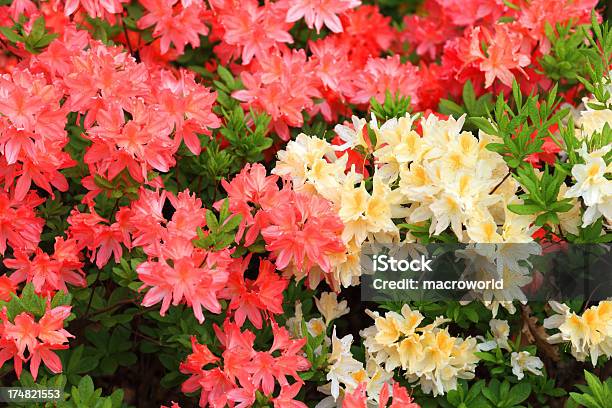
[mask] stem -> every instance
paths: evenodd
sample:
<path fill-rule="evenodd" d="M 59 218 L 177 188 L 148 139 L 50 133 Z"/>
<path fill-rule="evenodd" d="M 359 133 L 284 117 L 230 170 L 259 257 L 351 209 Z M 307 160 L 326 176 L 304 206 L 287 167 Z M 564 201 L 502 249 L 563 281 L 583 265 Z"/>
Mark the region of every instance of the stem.
<path fill-rule="evenodd" d="M 134 299 L 124 299 L 108 307 L 102 309 L 96 310 L 96 311 L 89 314 L 87 314 L 81 319 L 86 319 L 90 317 L 98 315 L 111 310 L 115 308 L 124 304 L 134 303 Z"/>
<path fill-rule="evenodd" d="M 92 285 L 92 291 L 88 301 L 87 307 L 85 313 L 85 315 L 88 315 L 90 310 L 95 291 L 97 282 L 98 282 L 101 274 L 101 268 L 98 268 L 97 276 Z"/>
<path fill-rule="evenodd" d="M 511 173 L 509 170 L 508 172 L 503 178 L 489 193 L 489 195 L 492 195 L 507 179 L 511 174 Z"/>
<path fill-rule="evenodd" d="M 126 44 L 131 55 L 134 56 L 134 54 L 130 41 L 127 28 L 123 17 L 122 15 L 121 20 L 123 29 L 125 37 L 126 37 Z"/>

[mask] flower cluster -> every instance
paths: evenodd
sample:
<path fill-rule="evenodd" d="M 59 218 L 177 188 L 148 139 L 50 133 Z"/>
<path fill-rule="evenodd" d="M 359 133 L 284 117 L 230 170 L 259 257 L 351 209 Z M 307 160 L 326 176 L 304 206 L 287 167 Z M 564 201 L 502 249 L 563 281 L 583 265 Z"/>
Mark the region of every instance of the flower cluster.
<path fill-rule="evenodd" d="M 201 389 L 200 406 L 224 406 L 229 403 L 241 406 L 251 406 L 255 401 L 258 391 L 271 398 L 277 383 L 281 386 L 281 391 L 272 399 L 275 407 L 306 407 L 305 404 L 293 400 L 303 383 L 298 373 L 309 368 L 311 363 L 299 354 L 306 340 L 292 340 L 287 329 L 273 324 L 274 341 L 270 349 L 264 352 L 254 349 L 255 334 L 249 330 L 241 331 L 236 324 L 226 321 L 222 327 L 215 326 L 215 331 L 223 349 L 220 358 L 213 354 L 207 346 L 199 343 L 192 337 L 193 352 L 180 367 L 180 371 L 191 376 L 182 386 L 183 392 L 192 392 Z M 287 378 L 292 378 L 294 382 L 290 384 Z M 204 368 L 212 364 L 213 368 Z"/>
<path fill-rule="evenodd" d="M 599 305 L 590 307 L 581 315 L 575 314 L 567 305 L 556 302 L 550 302 L 550 306 L 555 313 L 544 321 L 544 327 L 559 330 L 559 332 L 549 337 L 548 342 L 555 343 L 570 342 L 572 355 L 580 361 L 585 361 L 586 357 L 591 357 L 591 362 L 595 367 L 600 356 L 605 356 L 609 358 L 612 356 L 612 328 L 610 324 L 610 317 L 612 313 L 612 301 L 602 301 Z"/>
<path fill-rule="evenodd" d="M 59 170 L 76 164 L 63 149 L 69 141 L 64 126 L 68 111 L 60 102 L 64 95 L 60 87 L 55 86 L 42 73 L 34 73 L 27 69 L 16 70 L 10 74 L 4 74 L 0 79 L 0 93 L 2 100 L 0 107 L 2 114 L 0 121 L 0 150 L 2 154 L 0 161 L 0 179 L 8 191 L 8 186 L 14 186 L 12 190 L 15 199 L 20 201 L 24 199 L 28 192 L 32 183 L 53 195 L 53 187 L 63 192 L 69 187 L 65 177 Z"/>
<path fill-rule="evenodd" d="M 175 72 L 156 66 L 138 62 L 122 48 L 110 47 L 89 38 L 87 33 L 68 26 L 61 38 L 52 43 L 47 50 L 31 59 L 28 68 L 19 69 L 3 78 L 1 92 L 7 97 L 0 108 L 4 114 L 0 126 L 2 136 L 0 145 L 4 153 L 2 175 L 6 188 L 15 182 L 15 197 L 22 200 L 32 182 L 52 194 L 52 186 L 63 192 L 69 187 L 60 169 L 76 165 L 64 148 L 68 142 L 66 115 L 70 112 L 78 113 L 73 117 L 81 136 L 91 142 L 84 154 L 84 162 L 91 174 L 82 181 L 92 191 L 90 198 L 100 192 L 99 182 L 95 183 L 95 176 L 111 181 L 119 177 L 129 177 L 139 183 L 150 179 L 149 172 L 154 170 L 166 172 L 175 165 L 174 155 L 183 141 L 194 154 L 199 154 L 202 146 L 197 134 L 210 134 L 210 129 L 220 126 L 219 118 L 211 111 L 216 94 L 196 82 L 193 73 L 183 70 Z"/>
<path fill-rule="evenodd" d="M 30 371 L 33 378 L 37 378 L 41 362 L 53 373 L 60 373 L 62 369 L 62 362 L 54 350 L 60 350 L 67 349 L 69 338 L 74 336 L 64 329 L 64 322 L 70 314 L 71 306 L 60 306 L 53 308 L 48 308 L 40 319 L 36 321 L 33 315 L 23 311 L 10 320 L 4 307 L 0 313 L 0 366 L 12 358 L 17 376 L 21 376 L 24 363 L 30 362 Z"/>
<path fill-rule="evenodd" d="M 31 253 L 37 248 L 44 223 L 44 219 L 38 217 L 34 208 L 44 201 L 36 194 L 32 192 L 28 193 L 22 200 L 17 200 L 14 195 L 10 195 L 4 191 L 0 191 L 0 255 L 4 255 L 7 248 L 7 246 L 19 251 L 26 253 Z"/>
<path fill-rule="evenodd" d="M 469 379 L 474 377 L 474 370 L 479 359 L 474 354 L 477 350 L 476 339 L 472 338 L 461 339 L 451 336 L 447 328 L 438 327 L 448 320 L 441 318 L 436 318 L 434 322 L 428 325 L 419 327 L 424 318 L 420 312 L 411 310 L 408 305 L 404 305 L 400 314 L 393 312 L 388 312 L 382 317 L 376 312 L 369 312 L 375 324 L 361 332 L 366 349 L 378 363 L 384 364 L 387 371 L 400 367 L 410 381 L 417 382 L 425 393 L 443 394 L 449 390 L 455 389 L 459 378 Z"/>
<path fill-rule="evenodd" d="M 588 358 L 597 372 L 612 356 L 612 303 L 603 286 L 576 299 L 575 276 L 591 280 L 581 262 L 559 262 L 585 244 L 594 244 L 588 267 L 605 283 L 610 272 L 590 267 L 608 258 L 612 221 L 612 30 L 596 0 L 431 0 L 368 2 L 357 0 L 42 0 L 0 1 L 0 313 L 0 366 L 5 385 L 65 387 L 59 404 L 118 408 L 125 405 L 304 408 L 417 408 L 421 406 L 562 406 L 589 400 L 570 387 L 584 382 L 576 373 Z M 393 300 L 363 307 L 357 286 L 368 284 L 370 251 L 407 244 L 411 255 L 440 254 L 435 245 L 455 247 L 456 262 L 443 273 L 461 280 L 498 281 L 503 285 L 465 292 L 450 301 Z M 588 373 L 580 392 L 597 397 L 605 386 Z M 528 303 L 537 296 L 569 301 L 535 306 Z M 180 387 L 183 394 L 163 390 Z"/>
<path fill-rule="evenodd" d="M 86 287 L 85 274 L 82 269 L 83 265 L 80 258 L 80 251 L 75 240 L 66 240 L 57 236 L 54 246 L 54 253 L 50 255 L 37 248 L 32 257 L 28 253 L 16 251 L 14 254 L 15 258 L 8 258 L 4 260 L 4 265 L 10 269 L 14 269 L 9 278 L 14 285 L 24 282 L 33 283 L 36 293 L 52 295 L 57 291 L 69 292 L 66 283 L 76 286 Z"/>
<path fill-rule="evenodd" d="M 315 193 L 295 191 L 290 184 L 285 184 L 281 189 L 277 186 L 278 176 L 266 176 L 266 169 L 258 164 L 247 166 L 229 183 L 224 181 L 223 185 L 228 194 L 230 210 L 243 217 L 236 239 L 238 243 L 244 233 L 245 246 L 252 245 L 260 233 L 263 238 L 266 248 L 275 259 L 276 268 L 286 271 L 287 276 L 295 275 L 299 280 L 308 274 L 310 287 L 315 287 L 323 276 L 333 286 L 334 278 L 328 278 L 334 259 L 343 256 L 344 247 L 341 237 L 343 225 L 327 199 Z"/>
<path fill-rule="evenodd" d="M 125 208 L 121 217 L 127 219 L 131 234 L 133 246 L 140 246 L 148 257 L 147 261 L 140 264 L 137 269 L 138 277 L 144 283 L 141 289 L 149 288 L 141 304 L 147 307 L 162 302 L 160 314 L 164 314 L 172 304 L 186 303 L 192 309 L 199 322 L 204 322 L 203 308 L 213 313 L 218 313 L 222 310 L 218 299 L 227 282 L 229 274 L 228 269 L 232 261 L 229 250 L 209 251 L 196 247 L 192 242 L 197 236 L 197 228 L 205 226 L 205 211 L 202 207 L 201 201 L 187 190 L 175 196 L 170 193 L 142 190 L 139 200 L 135 201 L 129 209 Z M 163 209 L 167 199 L 175 209 L 170 219 L 164 218 Z"/>

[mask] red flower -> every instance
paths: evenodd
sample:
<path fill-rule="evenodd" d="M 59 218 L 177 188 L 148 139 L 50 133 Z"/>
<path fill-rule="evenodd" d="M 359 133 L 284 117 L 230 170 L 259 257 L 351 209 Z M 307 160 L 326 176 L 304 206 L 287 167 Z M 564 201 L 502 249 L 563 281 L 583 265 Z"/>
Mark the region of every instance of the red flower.
<path fill-rule="evenodd" d="M 261 233 L 266 242 L 266 249 L 272 252 L 276 258 L 275 262 L 278 269 L 285 269 L 291 264 L 301 274 L 305 274 L 316 265 L 326 272 L 331 270 L 330 255 L 344 251 L 344 245 L 340 237 L 343 229 L 343 225 L 330 202 L 318 196 L 300 193 L 285 189 L 279 197 L 275 206 L 266 209 L 269 222 L 268 226 L 262 229 Z"/>
<path fill-rule="evenodd" d="M 368 104 L 371 98 L 375 98 L 379 102 L 383 104 L 387 91 L 394 95 L 398 93 L 402 96 L 407 97 L 411 97 L 411 101 L 414 105 L 418 103 L 418 96 L 417 91 L 420 84 L 420 78 L 417 67 L 410 64 L 401 64 L 399 54 L 392 57 L 382 58 L 370 58 L 365 67 L 354 79 L 354 84 L 357 89 L 350 99 L 352 103 L 361 104 Z"/>
<path fill-rule="evenodd" d="M 244 273 L 250 260 L 250 255 L 241 262 L 234 263 L 236 267 L 230 271 L 230 275 L 226 288 L 223 293 L 223 297 L 230 300 L 229 306 L 229 310 L 234 311 L 234 319 L 238 326 L 242 327 L 246 318 L 258 329 L 262 329 L 262 313 L 265 317 L 268 312 L 272 315 L 283 313 L 282 303 L 283 301 L 283 293 L 289 282 L 276 274 L 274 264 L 267 260 L 260 260 L 259 273 L 256 280 L 244 279 Z"/>
<path fill-rule="evenodd" d="M 0 367 L 12 357 L 18 379 L 21 373 L 23 363 L 30 360 L 30 369 L 32 376 L 36 381 L 41 361 L 52 372 L 58 375 L 62 370 L 61 360 L 52 350 L 66 349 L 70 337 L 75 337 L 63 328 L 65 319 L 70 315 L 71 306 L 60 306 L 52 309 L 48 309 L 38 323 L 31 314 L 23 312 L 16 316 L 12 322 L 8 319 L 5 307 L 0 313 Z"/>
<path fill-rule="evenodd" d="M 324 25 L 334 33 L 343 32 L 342 24 L 337 14 L 345 12 L 360 5 L 361 0 L 297 0 L 290 3 L 286 18 L 286 22 L 294 22 L 304 18 L 307 26 L 312 29 L 314 27 L 318 33 Z"/>
<path fill-rule="evenodd" d="M 35 289 L 36 293 L 45 295 L 55 293 L 58 289 L 68 293 L 67 283 L 77 286 L 86 287 L 85 273 L 82 271 L 83 263 L 79 261 L 79 251 L 75 241 L 71 240 L 65 240 L 60 237 L 56 237 L 54 254 L 50 255 L 37 248 L 32 259 L 30 259 L 29 255 L 18 251 L 14 253 L 15 258 L 4 260 L 4 265 L 9 268 L 16 270 L 10 276 L 11 281 L 15 284 L 23 282 L 32 282 Z"/>
<path fill-rule="evenodd" d="M 0 190 L 0 255 L 4 255 L 7 244 L 15 251 L 26 253 L 32 253 L 38 246 L 42 230 L 45 223 L 44 219 L 37 217 L 34 208 L 44 201 L 33 192 L 29 192 L 23 200 L 18 200 L 3 191 Z"/>

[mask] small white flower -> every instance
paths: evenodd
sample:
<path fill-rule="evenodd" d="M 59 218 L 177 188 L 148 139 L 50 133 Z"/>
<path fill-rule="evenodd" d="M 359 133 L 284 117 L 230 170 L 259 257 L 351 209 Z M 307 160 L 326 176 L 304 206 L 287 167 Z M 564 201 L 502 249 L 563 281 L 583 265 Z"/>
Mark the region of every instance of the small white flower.
<path fill-rule="evenodd" d="M 513 352 L 511 355 L 511 361 L 512 371 L 515 376 L 520 380 L 524 377 L 524 372 L 525 370 L 535 375 L 541 376 L 542 374 L 541 370 L 543 367 L 543 362 L 537 357 L 532 355 L 525 351 L 520 352 Z"/>
<path fill-rule="evenodd" d="M 507 321 L 495 319 L 491 319 L 489 323 L 494 339 L 480 344 L 478 350 L 487 351 L 497 348 L 498 346 L 509 351 L 512 350 L 508 342 L 509 335 L 510 329 Z"/>
<path fill-rule="evenodd" d="M 571 173 L 576 180 L 576 184 L 567 190 L 564 196 L 566 198 L 581 197 L 587 207 L 583 217 L 583 228 L 593 223 L 603 214 L 606 219 L 612 219 L 612 181 L 606 179 L 605 174 L 612 171 L 602 158 L 612 147 L 608 146 L 595 152 L 587 153 L 585 144 L 580 150 L 581 155 L 585 161 L 585 164 L 577 164 L 573 166 Z"/>
<path fill-rule="evenodd" d="M 339 146 L 333 146 L 334 150 L 341 151 L 359 146 L 368 147 L 363 137 L 363 129 L 367 123 L 366 120 L 353 115 L 352 118 L 353 128 L 343 125 L 337 124 L 334 129 L 336 133 L 344 143 Z"/>

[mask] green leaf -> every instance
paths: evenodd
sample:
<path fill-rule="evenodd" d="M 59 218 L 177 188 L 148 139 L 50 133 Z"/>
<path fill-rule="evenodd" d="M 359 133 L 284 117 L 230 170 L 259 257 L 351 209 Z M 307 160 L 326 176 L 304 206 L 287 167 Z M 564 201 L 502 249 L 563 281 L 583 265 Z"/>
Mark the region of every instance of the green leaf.
<path fill-rule="evenodd" d="M 497 362 L 497 358 L 495 356 L 488 352 L 475 352 L 474 355 L 484 361 L 496 363 Z"/>
<path fill-rule="evenodd" d="M 608 402 L 606 399 L 604 386 L 599 380 L 599 379 L 589 372 L 585 370 L 584 372 L 585 378 L 591 392 L 596 400 L 602 405 Z"/>
<path fill-rule="evenodd" d="M 90 376 L 83 376 L 78 385 L 78 391 L 80 398 L 84 401 L 89 401 L 94 393 L 94 386 L 93 381 Z"/>
<path fill-rule="evenodd" d="M 538 205 L 533 204 L 529 205 L 523 204 L 508 204 L 508 209 L 514 213 L 521 215 L 527 215 L 534 214 L 538 212 L 542 211 L 541 207 Z"/>
<path fill-rule="evenodd" d="M 464 85 L 462 95 L 464 103 L 469 112 L 473 112 L 476 108 L 476 97 L 473 86 L 469 79 Z"/>
<path fill-rule="evenodd" d="M 498 135 L 498 130 L 495 126 L 495 125 L 490 122 L 489 119 L 482 117 L 470 117 L 470 121 L 473 123 L 480 129 L 484 132 L 490 135 Z"/>
<path fill-rule="evenodd" d="M 32 28 L 28 38 L 31 38 L 36 41 L 40 39 L 44 35 L 45 31 L 45 20 L 43 16 L 39 16 L 34 22 L 32 26 Z"/>
<path fill-rule="evenodd" d="M 18 34 L 9 27 L 0 27 L 0 32 L 10 41 L 14 43 L 23 42 L 24 38 L 20 35 Z"/>
<path fill-rule="evenodd" d="M 576 402 L 587 408 L 607 408 L 604 406 L 600 406 L 591 395 L 587 394 L 579 394 L 574 392 L 570 392 L 570 397 Z"/>
<path fill-rule="evenodd" d="M 227 219 L 223 225 L 222 229 L 224 232 L 228 232 L 232 231 L 237 228 L 240 224 L 242 219 L 242 215 L 241 214 L 237 214 Z"/>
<path fill-rule="evenodd" d="M 207 227 L 212 231 L 217 231 L 219 228 L 219 224 L 217 219 L 213 212 L 211 210 L 207 210 L 206 213 L 206 219 Z"/>
<path fill-rule="evenodd" d="M 510 405 L 517 405 L 527 399 L 531 393 L 532 388 L 530 383 L 526 382 L 521 382 L 512 387 L 510 391 L 508 401 Z"/>

